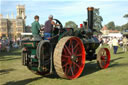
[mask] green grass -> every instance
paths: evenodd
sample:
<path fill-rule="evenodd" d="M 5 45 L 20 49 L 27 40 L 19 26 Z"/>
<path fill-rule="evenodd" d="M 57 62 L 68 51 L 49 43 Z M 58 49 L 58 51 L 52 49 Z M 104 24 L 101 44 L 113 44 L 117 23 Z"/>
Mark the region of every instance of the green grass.
<path fill-rule="evenodd" d="M 119 48 L 118 53 L 119 54 L 113 54 L 113 50 L 109 50 L 111 51 L 111 62 L 109 68 L 101 70 L 98 69 L 95 59 L 94 61 L 86 61 L 85 67 L 83 72 L 81 76 L 78 78 L 73 80 L 69 80 L 60 78 L 54 74 L 46 77 L 44 77 L 37 75 L 34 74 L 30 71 L 24 66 L 22 65 L 21 60 L 21 56 L 20 54 L 21 50 L 13 50 L 9 53 L 0 53 L 0 85 L 36 85 L 127 85 L 128 83 L 128 52 L 124 53 L 123 53 L 121 48 Z"/>

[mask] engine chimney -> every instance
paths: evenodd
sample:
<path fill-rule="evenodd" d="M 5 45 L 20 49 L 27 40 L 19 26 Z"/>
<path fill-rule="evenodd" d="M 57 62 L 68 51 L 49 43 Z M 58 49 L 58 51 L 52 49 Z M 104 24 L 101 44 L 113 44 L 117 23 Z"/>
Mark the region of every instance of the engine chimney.
<path fill-rule="evenodd" d="M 93 12 L 94 8 L 93 7 L 89 7 L 87 8 L 88 12 L 88 28 L 92 30 L 93 32 Z"/>

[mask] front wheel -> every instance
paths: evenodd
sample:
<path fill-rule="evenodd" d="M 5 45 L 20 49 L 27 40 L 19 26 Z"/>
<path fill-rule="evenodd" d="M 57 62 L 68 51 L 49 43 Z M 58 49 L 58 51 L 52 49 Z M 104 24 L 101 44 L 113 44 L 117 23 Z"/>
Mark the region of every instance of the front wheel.
<path fill-rule="evenodd" d="M 98 66 L 102 69 L 108 68 L 108 67 L 110 63 L 110 53 L 108 49 L 106 48 L 101 48 L 98 53 L 97 56 L 97 62 Z"/>

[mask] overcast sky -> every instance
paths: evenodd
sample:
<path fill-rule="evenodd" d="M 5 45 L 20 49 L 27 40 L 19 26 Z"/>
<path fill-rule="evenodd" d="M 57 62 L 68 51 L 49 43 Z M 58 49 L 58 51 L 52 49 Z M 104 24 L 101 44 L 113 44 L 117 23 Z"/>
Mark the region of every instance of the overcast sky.
<path fill-rule="evenodd" d="M 96 8 L 100 8 L 100 14 L 103 18 L 103 22 L 102 25 L 104 25 L 111 21 L 114 21 L 116 25 L 122 25 L 128 22 L 128 20 L 124 18 L 123 19 L 124 14 L 128 14 L 128 0 L 0 0 L 0 14 L 4 14 L 3 15 L 5 18 L 7 14 L 9 14 L 11 18 L 11 15 L 12 11 L 14 15 L 16 18 L 16 5 L 20 4 L 21 5 L 25 5 L 26 10 L 26 14 L 27 18 L 26 19 L 26 24 L 28 25 L 32 25 L 30 24 L 34 21 L 33 17 L 36 15 L 39 15 L 40 17 L 40 24 L 44 24 L 44 23 L 48 18 L 48 17 L 51 13 L 54 17 L 55 18 L 59 19 L 63 24 L 64 26 L 65 22 L 66 22 L 70 20 L 74 21 L 78 25 L 87 19 L 87 12 L 86 8 L 89 6 L 92 6 Z"/>

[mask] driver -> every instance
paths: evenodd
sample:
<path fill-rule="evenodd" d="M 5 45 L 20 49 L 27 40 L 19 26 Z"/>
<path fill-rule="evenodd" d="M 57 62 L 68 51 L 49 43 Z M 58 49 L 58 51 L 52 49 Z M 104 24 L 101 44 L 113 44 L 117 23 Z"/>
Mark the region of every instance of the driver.
<path fill-rule="evenodd" d="M 47 40 L 51 38 L 51 34 L 53 29 L 53 25 L 57 26 L 61 26 L 60 25 L 55 23 L 53 20 L 53 15 L 49 15 L 48 19 L 45 23 L 44 32 L 44 39 Z"/>

